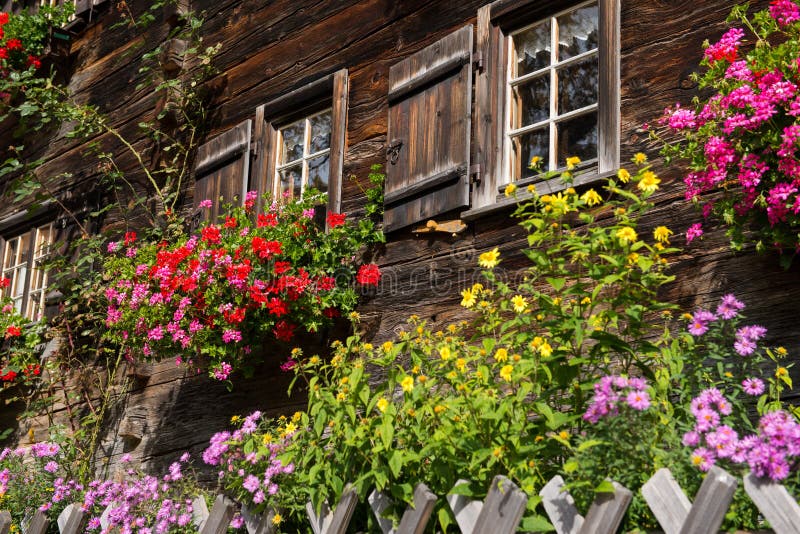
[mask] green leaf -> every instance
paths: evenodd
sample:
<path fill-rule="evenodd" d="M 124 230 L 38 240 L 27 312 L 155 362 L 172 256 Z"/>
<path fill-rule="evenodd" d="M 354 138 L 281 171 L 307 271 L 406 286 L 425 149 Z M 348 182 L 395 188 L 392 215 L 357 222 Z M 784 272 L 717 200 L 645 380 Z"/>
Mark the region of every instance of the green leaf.
<path fill-rule="evenodd" d="M 599 484 L 592 490 L 596 493 L 614 493 L 615 489 L 613 483 L 608 480 L 604 480 Z"/>
<path fill-rule="evenodd" d="M 547 519 L 540 515 L 524 517 L 520 525 L 520 530 L 527 532 L 551 532 L 555 530 L 551 523 Z"/>
<path fill-rule="evenodd" d="M 402 469 L 403 463 L 403 453 L 398 450 L 394 450 L 391 455 L 389 459 L 388 464 L 391 470 L 394 477 L 398 478 Z"/>
<path fill-rule="evenodd" d="M 559 291 L 564 287 L 566 283 L 566 279 L 564 278 L 553 278 L 550 277 L 546 278 L 547 282 L 557 291 Z"/>

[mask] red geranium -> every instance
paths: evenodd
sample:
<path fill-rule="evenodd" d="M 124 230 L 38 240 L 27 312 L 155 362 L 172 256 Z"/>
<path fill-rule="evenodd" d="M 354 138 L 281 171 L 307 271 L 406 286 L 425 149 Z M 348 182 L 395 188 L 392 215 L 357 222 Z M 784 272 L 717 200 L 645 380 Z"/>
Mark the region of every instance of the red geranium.
<path fill-rule="evenodd" d="M 289 341 L 292 339 L 295 327 L 296 326 L 284 320 L 278 322 L 273 330 L 273 332 L 276 338 L 283 341 Z"/>
<path fill-rule="evenodd" d="M 28 65 L 33 67 L 38 70 L 41 66 L 41 61 L 38 57 L 33 55 L 29 55 L 28 58 Z"/>
<path fill-rule="evenodd" d="M 124 238 L 124 245 L 129 246 L 136 242 L 137 236 L 136 232 L 132 231 L 130 231 L 125 233 Z"/>
<path fill-rule="evenodd" d="M 221 235 L 219 229 L 214 225 L 209 225 L 201 230 L 201 237 L 205 242 L 216 244 L 220 243 Z"/>
<path fill-rule="evenodd" d="M 327 223 L 329 228 L 333 228 L 345 224 L 346 214 L 328 213 L 327 218 Z"/>
<path fill-rule="evenodd" d="M 256 236 L 251 240 L 251 246 L 254 253 L 261 259 L 270 259 L 273 255 L 282 253 L 282 244 L 278 241 L 272 241 Z"/>
<path fill-rule="evenodd" d="M 375 264 L 365 264 L 360 267 L 356 276 L 356 279 L 359 284 L 369 286 L 377 286 L 380 280 L 381 274 L 379 267 Z"/>
<path fill-rule="evenodd" d="M 18 326 L 14 325 L 9 325 L 7 328 L 5 337 L 7 338 L 12 337 L 17 337 L 21 335 L 21 330 Z"/>
<path fill-rule="evenodd" d="M 21 50 L 23 49 L 23 45 L 21 41 L 21 40 L 15 38 L 13 39 L 9 39 L 6 44 L 8 50 Z"/>
<path fill-rule="evenodd" d="M 261 228 L 264 227 L 274 227 L 278 225 L 277 216 L 273 213 L 269 213 L 265 214 L 258 214 L 257 219 L 257 227 Z"/>
<path fill-rule="evenodd" d="M 9 13 L 5 12 L 0 12 L 0 26 L 5 24 L 9 22 Z"/>
<path fill-rule="evenodd" d="M 10 283 L 10 278 L 0 277 L 0 288 L 4 288 L 9 287 Z"/>
<path fill-rule="evenodd" d="M 11 382 L 15 380 L 17 376 L 17 373 L 12 370 L 8 370 L 0 376 L 0 380 L 7 382 Z"/>

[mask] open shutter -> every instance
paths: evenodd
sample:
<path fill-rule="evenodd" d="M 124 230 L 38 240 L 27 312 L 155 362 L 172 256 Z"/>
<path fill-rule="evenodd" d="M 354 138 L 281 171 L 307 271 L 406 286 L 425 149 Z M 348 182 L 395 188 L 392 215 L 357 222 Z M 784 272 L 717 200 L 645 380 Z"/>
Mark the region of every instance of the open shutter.
<path fill-rule="evenodd" d="M 210 213 L 210 220 L 216 220 L 221 204 L 233 202 L 237 196 L 240 203 L 247 191 L 249 168 L 252 121 L 248 119 L 235 127 L 209 141 L 198 148 L 195 167 L 195 180 L 194 205 L 196 209 L 202 200 L 209 199 L 214 203 Z"/>
<path fill-rule="evenodd" d="M 466 26 L 391 67 L 389 75 L 389 108 L 384 227 L 384 231 L 391 231 L 469 205 L 469 183 L 468 178 L 471 125 L 471 74 L 473 31 L 472 26 Z"/>

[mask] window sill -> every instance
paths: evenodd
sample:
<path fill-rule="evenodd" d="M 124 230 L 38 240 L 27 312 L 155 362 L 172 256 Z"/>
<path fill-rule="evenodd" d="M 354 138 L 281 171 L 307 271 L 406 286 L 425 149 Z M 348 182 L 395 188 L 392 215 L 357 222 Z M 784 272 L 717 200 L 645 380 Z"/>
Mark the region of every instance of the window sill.
<path fill-rule="evenodd" d="M 565 190 L 570 187 L 579 188 L 615 176 L 617 171 L 607 171 L 602 173 L 594 172 L 588 172 L 574 176 L 572 183 L 565 184 L 559 176 L 546 180 L 533 183 L 539 195 L 552 194 Z M 465 211 L 460 214 L 462 220 L 469 222 L 499 213 L 515 207 L 521 201 L 529 199 L 533 196 L 524 188 L 529 182 L 523 181 L 518 184 L 516 196 L 511 198 L 500 198 L 497 202 Z"/>

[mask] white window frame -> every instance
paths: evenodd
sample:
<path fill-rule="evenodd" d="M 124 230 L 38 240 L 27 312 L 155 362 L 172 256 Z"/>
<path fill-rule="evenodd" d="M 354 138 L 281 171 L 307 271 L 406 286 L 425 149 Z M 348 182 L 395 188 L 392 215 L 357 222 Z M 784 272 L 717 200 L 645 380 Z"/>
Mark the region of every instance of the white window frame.
<path fill-rule="evenodd" d="M 331 142 L 328 143 L 328 148 L 313 153 L 309 153 L 311 141 L 311 119 L 324 114 L 333 115 L 332 106 L 324 109 L 278 127 L 277 144 L 277 150 L 275 150 L 275 174 L 273 182 L 273 198 L 279 198 L 281 194 L 281 171 L 295 166 L 301 162 L 301 199 L 308 185 L 309 161 L 318 157 L 328 155 L 328 189 L 332 188 L 330 178 L 331 170 Z M 283 150 L 283 132 L 289 127 L 302 121 L 304 125 L 304 132 L 303 155 L 298 159 L 287 162 L 282 162 Z M 331 116 L 331 138 L 333 126 Z M 293 186 L 288 189 L 293 192 Z"/>
<path fill-rule="evenodd" d="M 10 278 L 13 273 L 13 283 L 9 288 L 0 290 L 0 296 L 10 296 L 14 303 L 14 307 L 29 320 L 38 321 L 43 317 L 46 297 L 46 292 L 49 281 L 47 271 L 40 267 L 41 262 L 47 257 L 54 242 L 54 226 L 52 222 L 31 229 L 4 240 L 0 268 L 0 275 L 5 278 Z M 30 241 L 27 257 L 23 257 L 21 243 L 27 237 Z M 14 258 L 8 258 L 13 243 L 17 244 Z M 32 287 L 37 280 L 37 275 L 41 275 L 41 281 L 36 287 Z M 15 296 L 21 284 L 22 292 Z"/>
<path fill-rule="evenodd" d="M 593 104 L 558 115 L 558 69 L 591 57 L 597 57 L 599 70 L 600 45 L 596 48 L 559 62 L 559 39 L 557 18 L 590 5 L 597 4 L 599 9 L 601 0 L 587 0 L 531 23 L 506 35 L 507 58 L 505 86 L 504 141 L 503 173 L 507 178 L 506 183 L 522 179 L 513 175 L 515 163 L 513 144 L 513 138 L 548 127 L 549 159 L 542 167 L 542 172 L 556 171 L 565 167 L 558 167 L 557 140 L 557 128 L 559 123 L 583 115 L 594 113 L 599 117 L 600 88 L 598 86 L 598 100 Z M 512 129 L 512 107 L 514 87 L 541 76 L 548 72 L 550 93 L 549 98 L 549 113 L 547 118 L 533 124 Z M 549 20 L 550 28 L 550 63 L 545 67 L 518 77 L 513 76 L 516 60 L 514 41 L 515 36 L 535 26 L 539 25 Z M 585 166 L 597 165 L 598 157 L 581 162 Z M 601 140 L 598 132 L 597 144 L 599 153 Z M 598 15 L 598 34 L 601 29 Z"/>

